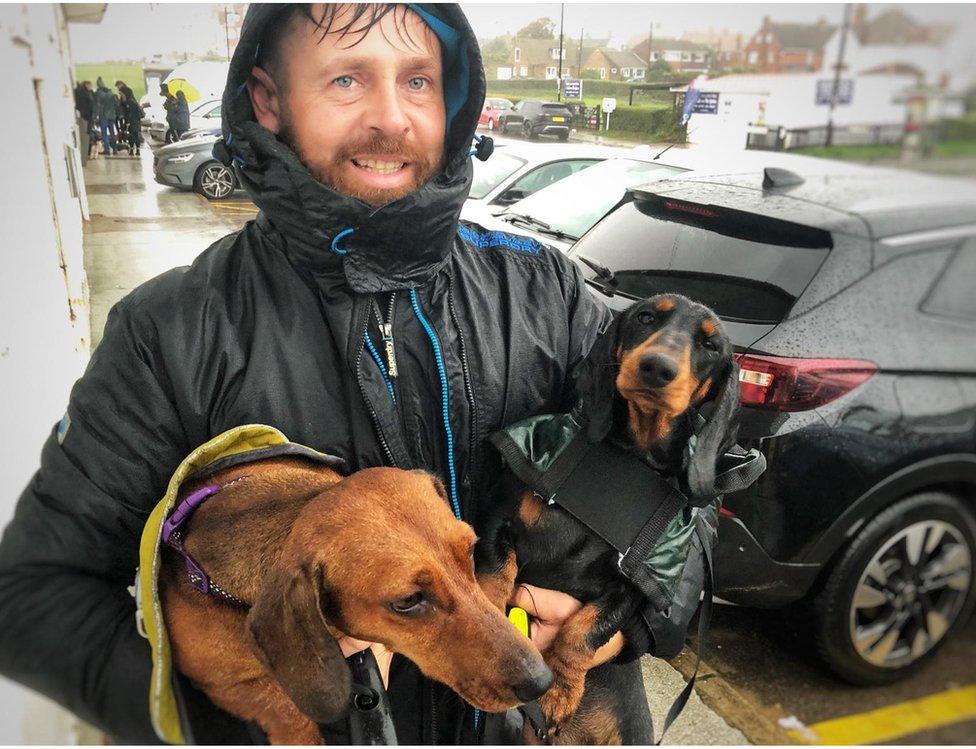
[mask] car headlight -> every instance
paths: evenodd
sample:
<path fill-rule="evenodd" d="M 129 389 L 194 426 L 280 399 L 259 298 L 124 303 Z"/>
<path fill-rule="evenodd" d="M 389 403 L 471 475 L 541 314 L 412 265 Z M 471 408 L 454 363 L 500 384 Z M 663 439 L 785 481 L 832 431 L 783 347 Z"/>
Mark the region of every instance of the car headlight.
<path fill-rule="evenodd" d="M 186 152 L 168 158 L 167 161 L 171 163 L 184 163 L 189 161 L 196 156 L 196 152 Z"/>

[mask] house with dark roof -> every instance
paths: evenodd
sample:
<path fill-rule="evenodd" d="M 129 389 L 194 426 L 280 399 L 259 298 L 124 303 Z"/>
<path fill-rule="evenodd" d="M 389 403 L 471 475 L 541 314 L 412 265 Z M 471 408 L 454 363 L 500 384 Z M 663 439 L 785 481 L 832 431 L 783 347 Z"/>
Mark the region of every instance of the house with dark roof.
<path fill-rule="evenodd" d="M 829 24 L 823 19 L 813 24 L 789 23 L 775 23 L 766 15 L 759 31 L 749 40 L 744 49 L 745 63 L 764 73 L 815 71 L 822 69 L 824 47 L 834 33 L 835 27 Z"/>
<path fill-rule="evenodd" d="M 645 80 L 647 70 L 645 62 L 631 52 L 600 47 L 592 50 L 588 56 L 583 59 L 582 71 L 593 71 L 590 75 L 596 75 L 602 80 L 628 81 L 635 80 L 641 81 Z"/>
<path fill-rule="evenodd" d="M 861 45 L 867 46 L 876 45 L 902 45 L 925 44 L 940 46 L 945 42 L 951 32 L 951 26 L 943 24 L 922 24 L 898 8 L 887 9 L 870 19 L 867 17 L 868 9 L 866 4 L 855 5 L 851 27 Z"/>
<path fill-rule="evenodd" d="M 649 58 L 652 67 L 658 62 L 662 60 L 667 64 L 671 71 L 703 72 L 708 70 L 712 63 L 712 49 L 709 45 L 684 39 L 674 39 L 661 37 L 651 39 L 650 50 L 650 58 L 648 54 L 648 42 L 646 38 L 631 48 L 630 51 L 647 64 Z"/>
<path fill-rule="evenodd" d="M 520 79 L 555 80 L 559 74 L 560 64 L 559 39 L 522 39 L 515 37 L 506 62 L 507 67 L 511 68 L 511 78 Z M 578 71 L 577 64 L 577 44 L 564 37 L 564 45 L 562 51 L 562 76 L 567 77 L 575 77 Z"/>

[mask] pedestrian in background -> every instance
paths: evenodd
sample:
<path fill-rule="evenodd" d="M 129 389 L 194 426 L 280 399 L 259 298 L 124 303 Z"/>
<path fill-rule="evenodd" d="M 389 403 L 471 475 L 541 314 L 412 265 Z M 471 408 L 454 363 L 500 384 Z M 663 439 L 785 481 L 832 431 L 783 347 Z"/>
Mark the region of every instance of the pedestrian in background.
<path fill-rule="evenodd" d="M 132 155 L 140 156 L 141 131 L 140 129 L 141 123 L 142 109 L 139 103 L 135 98 L 132 89 L 128 89 L 123 93 L 122 106 L 122 110 L 127 129 L 126 133 L 128 144 L 128 153 Z"/>
<path fill-rule="evenodd" d="M 93 128 L 94 98 L 91 81 L 84 81 L 78 83 L 74 91 L 75 108 L 78 114 L 79 119 L 83 121 L 85 135 L 90 141 Z"/>
<path fill-rule="evenodd" d="M 174 114 L 173 127 L 175 134 L 174 141 L 178 141 L 182 136 L 186 132 L 190 129 L 190 114 L 187 100 L 183 91 L 179 90 L 176 95 L 176 105 L 174 109 Z"/>
<path fill-rule="evenodd" d="M 165 143 L 171 143 L 178 139 L 176 135 L 173 125 L 177 103 L 176 98 L 169 91 L 168 84 L 161 84 L 160 92 L 164 99 L 163 106 L 166 113 L 167 129 L 164 138 Z"/>
<path fill-rule="evenodd" d="M 98 77 L 96 83 L 97 89 L 94 95 L 95 110 L 99 127 L 102 137 L 102 155 L 109 155 L 117 151 L 117 128 L 116 124 L 117 114 L 117 99 L 110 89 L 105 86 L 102 78 Z"/>

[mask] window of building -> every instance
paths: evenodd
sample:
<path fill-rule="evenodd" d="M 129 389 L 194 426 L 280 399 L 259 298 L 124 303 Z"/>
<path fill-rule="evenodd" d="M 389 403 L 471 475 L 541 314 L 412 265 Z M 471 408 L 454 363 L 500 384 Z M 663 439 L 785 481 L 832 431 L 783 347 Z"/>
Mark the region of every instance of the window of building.
<path fill-rule="evenodd" d="M 600 70 L 600 77 L 601 79 L 605 79 L 607 74 L 607 72 L 606 68 L 601 67 Z"/>
<path fill-rule="evenodd" d="M 770 64 L 774 63 L 775 59 L 775 56 L 773 52 L 768 52 L 767 55 L 767 62 Z"/>
<path fill-rule="evenodd" d="M 528 70 L 527 66 L 521 66 L 520 69 L 520 75 L 525 78 L 528 74 Z"/>
<path fill-rule="evenodd" d="M 691 60 L 691 54 L 687 52 L 681 54 L 681 61 L 686 62 L 690 62 Z"/>
<path fill-rule="evenodd" d="M 557 68 L 552 66 L 546 68 L 546 79 L 549 80 L 555 79 L 557 75 Z"/>
<path fill-rule="evenodd" d="M 630 77 L 631 72 L 630 68 L 622 68 L 621 70 L 621 74 L 625 77 Z"/>
<path fill-rule="evenodd" d="M 521 60 L 521 52 L 520 48 L 516 47 L 515 46 L 514 53 L 514 61 L 516 62 L 520 62 Z"/>
<path fill-rule="evenodd" d="M 758 60 L 758 52 L 754 50 L 749 52 L 748 58 L 749 64 L 757 64 Z"/>

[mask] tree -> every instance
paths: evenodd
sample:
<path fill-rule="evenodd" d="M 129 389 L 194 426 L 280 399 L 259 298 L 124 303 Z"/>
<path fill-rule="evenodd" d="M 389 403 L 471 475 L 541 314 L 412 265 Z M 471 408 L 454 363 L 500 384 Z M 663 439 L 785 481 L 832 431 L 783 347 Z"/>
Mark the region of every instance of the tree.
<path fill-rule="evenodd" d="M 531 22 L 518 31 L 516 35 L 518 38 L 541 39 L 554 39 L 555 35 L 556 22 L 548 17 L 542 17 Z"/>
<path fill-rule="evenodd" d="M 486 67 L 491 66 L 504 65 L 508 57 L 508 54 L 511 48 L 511 39 L 504 35 L 481 42 L 481 51 L 483 63 Z"/>

